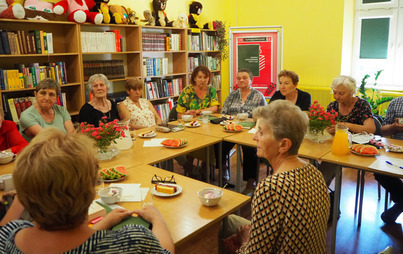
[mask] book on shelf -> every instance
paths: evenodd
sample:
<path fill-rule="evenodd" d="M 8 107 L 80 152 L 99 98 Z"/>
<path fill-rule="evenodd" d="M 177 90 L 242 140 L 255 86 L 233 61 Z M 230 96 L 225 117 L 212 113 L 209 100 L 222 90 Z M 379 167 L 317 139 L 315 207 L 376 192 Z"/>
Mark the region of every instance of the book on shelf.
<path fill-rule="evenodd" d="M 150 79 L 146 79 L 145 84 L 145 95 L 147 99 L 157 99 L 175 96 L 179 95 L 182 89 L 182 78 L 165 79 L 159 78 L 154 78 Z"/>
<path fill-rule="evenodd" d="M 156 111 L 162 120 L 163 121 L 165 121 L 169 119 L 169 114 L 171 110 L 174 105 L 172 98 L 169 98 L 167 102 L 165 103 L 159 104 L 155 104 L 154 107 Z"/>
<path fill-rule="evenodd" d="M 216 71 L 220 70 L 221 66 L 221 61 L 220 57 L 215 57 L 198 54 L 194 54 L 188 57 L 188 67 L 189 71 L 193 71 L 194 69 L 195 68 L 200 65 L 203 65 L 209 68 L 210 71 Z"/>
<path fill-rule="evenodd" d="M 81 32 L 81 40 L 82 52 L 120 52 L 121 48 L 120 42 L 121 44 L 121 36 L 119 30 L 111 30 L 113 31 L 97 32 Z"/>
<path fill-rule="evenodd" d="M 0 33 L 2 44 L 3 54 L 11 54 L 11 50 L 8 38 L 8 31 L 6 29 L 2 29 L 1 31 L 0 29 Z"/>
<path fill-rule="evenodd" d="M 52 54 L 54 53 L 53 42 L 53 33 L 51 33 L 47 32 L 46 34 L 47 46 L 48 50 L 48 54 Z"/>
<path fill-rule="evenodd" d="M 27 97 L 11 98 L 7 98 L 7 95 L 4 94 L 2 95 L 3 99 L 3 105 L 7 105 L 4 107 L 5 117 L 6 120 L 10 120 L 13 121 L 18 124 L 21 114 L 24 111 L 28 108 L 34 103 L 36 102 L 36 101 L 35 97 Z"/>
<path fill-rule="evenodd" d="M 162 58 L 145 58 L 146 60 L 144 61 L 143 59 L 143 69 L 147 70 L 146 71 L 147 76 L 159 76 L 168 75 L 169 63 L 168 58 L 164 57 Z M 144 65 L 144 64 L 146 64 L 145 68 Z"/>
<path fill-rule="evenodd" d="M 216 88 L 216 90 L 220 90 L 221 88 L 221 75 L 217 74 L 219 75 L 213 75 L 212 80 L 212 86 Z"/>
<path fill-rule="evenodd" d="M 89 61 L 83 61 L 84 79 L 86 82 L 93 74 L 102 73 L 109 79 L 116 79 L 125 78 L 124 67 L 123 60 L 93 60 Z"/>

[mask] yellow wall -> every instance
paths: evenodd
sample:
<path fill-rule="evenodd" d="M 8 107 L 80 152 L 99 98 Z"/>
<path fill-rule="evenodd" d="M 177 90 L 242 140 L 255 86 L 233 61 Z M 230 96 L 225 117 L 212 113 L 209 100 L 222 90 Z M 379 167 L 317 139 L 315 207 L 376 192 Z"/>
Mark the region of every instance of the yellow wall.
<path fill-rule="evenodd" d="M 199 0 L 204 5 L 201 17 L 204 21 L 223 20 L 230 27 L 249 26 L 271 26 L 276 25 L 283 26 L 283 68 L 293 70 L 300 76 L 300 85 L 312 87 L 329 87 L 333 78 L 339 75 L 341 70 L 344 0 L 331 1 L 317 0 L 304 1 L 292 0 Z M 170 20 L 175 19 L 181 13 L 188 14 L 188 7 L 191 0 L 168 0 L 166 12 Z M 111 0 L 110 4 L 120 4 L 134 9 L 141 19 L 144 9 L 151 9 L 151 0 L 143 1 Z M 228 93 L 228 60 L 222 63 L 222 77 L 223 99 Z"/>

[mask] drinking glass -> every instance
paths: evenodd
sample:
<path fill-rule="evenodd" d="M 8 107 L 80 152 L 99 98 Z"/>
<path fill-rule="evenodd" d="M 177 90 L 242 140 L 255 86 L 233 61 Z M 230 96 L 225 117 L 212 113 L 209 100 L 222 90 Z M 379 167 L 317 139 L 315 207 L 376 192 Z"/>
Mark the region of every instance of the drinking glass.
<path fill-rule="evenodd" d="M 98 176 L 97 181 L 95 188 L 96 193 L 98 193 L 98 191 L 104 188 L 104 180 L 103 176 Z"/>

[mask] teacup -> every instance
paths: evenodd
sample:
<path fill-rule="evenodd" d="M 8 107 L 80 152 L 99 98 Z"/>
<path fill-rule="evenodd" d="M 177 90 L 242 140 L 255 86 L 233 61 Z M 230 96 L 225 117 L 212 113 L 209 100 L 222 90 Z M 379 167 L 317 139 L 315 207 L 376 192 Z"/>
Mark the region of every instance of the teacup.
<path fill-rule="evenodd" d="M 238 112 L 237 117 L 240 121 L 246 120 L 248 117 L 248 113 L 239 113 Z"/>
<path fill-rule="evenodd" d="M 191 115 L 182 115 L 181 117 L 183 121 L 188 122 L 192 120 L 193 118 L 193 116 Z"/>

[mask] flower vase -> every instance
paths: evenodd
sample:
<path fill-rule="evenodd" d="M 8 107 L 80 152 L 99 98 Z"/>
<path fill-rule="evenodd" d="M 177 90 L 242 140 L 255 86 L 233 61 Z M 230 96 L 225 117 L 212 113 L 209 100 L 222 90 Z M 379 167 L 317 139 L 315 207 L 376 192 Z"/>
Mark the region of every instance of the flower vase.
<path fill-rule="evenodd" d="M 331 137 L 331 136 L 328 132 L 324 130 L 314 129 L 309 128 L 307 134 L 306 133 L 306 138 L 312 142 L 317 143 L 322 143 L 330 139 Z"/>
<path fill-rule="evenodd" d="M 101 161 L 105 160 L 109 160 L 111 159 L 120 153 L 120 149 L 114 144 L 112 142 L 109 146 L 103 147 L 98 147 L 97 150 L 97 159 Z"/>

